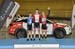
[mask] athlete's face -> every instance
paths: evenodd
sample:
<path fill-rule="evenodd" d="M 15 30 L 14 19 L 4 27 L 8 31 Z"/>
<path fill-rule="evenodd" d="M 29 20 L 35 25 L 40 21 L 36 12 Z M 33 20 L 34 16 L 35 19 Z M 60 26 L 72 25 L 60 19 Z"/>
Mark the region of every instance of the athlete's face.
<path fill-rule="evenodd" d="M 45 14 L 46 13 L 42 12 L 42 15 L 45 16 Z"/>
<path fill-rule="evenodd" d="M 29 15 L 30 16 L 32 16 L 31 12 Z"/>
<path fill-rule="evenodd" d="M 39 10 L 34 11 L 37 13 L 39 13 Z"/>

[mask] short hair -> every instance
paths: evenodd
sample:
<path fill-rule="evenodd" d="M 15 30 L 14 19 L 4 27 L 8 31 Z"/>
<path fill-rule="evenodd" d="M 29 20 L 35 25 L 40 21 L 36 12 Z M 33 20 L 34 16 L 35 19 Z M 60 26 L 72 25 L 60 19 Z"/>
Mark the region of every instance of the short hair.
<path fill-rule="evenodd" d="M 32 12 L 29 12 L 30 15 Z"/>
<path fill-rule="evenodd" d="M 37 7 L 35 10 L 39 10 Z"/>

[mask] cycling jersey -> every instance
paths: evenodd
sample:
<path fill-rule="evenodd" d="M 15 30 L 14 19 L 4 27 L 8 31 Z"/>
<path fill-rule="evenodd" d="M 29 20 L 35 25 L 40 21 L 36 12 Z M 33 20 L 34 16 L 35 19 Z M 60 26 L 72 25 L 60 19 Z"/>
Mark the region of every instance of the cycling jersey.
<path fill-rule="evenodd" d="M 46 24 L 46 16 L 42 16 L 42 24 Z"/>
<path fill-rule="evenodd" d="M 34 14 L 34 21 L 35 23 L 39 23 L 40 21 L 40 14 Z"/>
<path fill-rule="evenodd" d="M 32 23 L 32 17 L 28 17 L 27 22 L 30 26 Z"/>

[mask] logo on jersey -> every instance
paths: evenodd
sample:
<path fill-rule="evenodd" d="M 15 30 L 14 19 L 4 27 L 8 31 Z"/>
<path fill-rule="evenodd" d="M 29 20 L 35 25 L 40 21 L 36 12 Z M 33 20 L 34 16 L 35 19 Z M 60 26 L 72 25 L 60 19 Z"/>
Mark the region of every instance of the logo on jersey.
<path fill-rule="evenodd" d="M 38 14 L 36 15 L 35 16 L 35 22 L 39 22 L 39 14 Z"/>
<path fill-rule="evenodd" d="M 28 24 L 32 24 L 32 18 L 30 16 L 28 19 Z"/>

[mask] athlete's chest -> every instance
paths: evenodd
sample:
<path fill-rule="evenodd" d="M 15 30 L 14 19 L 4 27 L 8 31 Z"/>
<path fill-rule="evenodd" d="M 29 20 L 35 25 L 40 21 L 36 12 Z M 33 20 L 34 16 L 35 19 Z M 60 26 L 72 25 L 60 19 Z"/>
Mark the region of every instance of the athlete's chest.
<path fill-rule="evenodd" d="M 36 20 L 40 18 L 40 14 L 35 14 L 34 16 Z"/>

